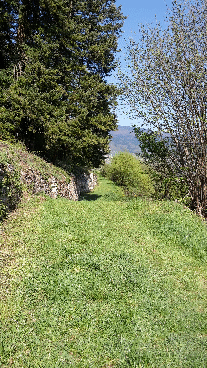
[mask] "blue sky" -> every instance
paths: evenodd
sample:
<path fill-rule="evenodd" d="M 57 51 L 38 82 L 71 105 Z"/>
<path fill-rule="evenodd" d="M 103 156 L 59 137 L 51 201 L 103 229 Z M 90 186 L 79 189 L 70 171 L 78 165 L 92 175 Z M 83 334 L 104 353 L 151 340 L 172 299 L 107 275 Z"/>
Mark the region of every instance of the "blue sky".
<path fill-rule="evenodd" d="M 123 29 L 124 33 L 119 40 L 119 46 L 122 51 L 119 55 L 122 67 L 124 67 L 124 49 L 126 44 L 125 39 L 128 40 L 130 37 L 136 40 L 138 36 L 139 23 L 147 24 L 145 23 L 151 23 L 155 21 L 155 14 L 158 21 L 163 22 L 166 16 L 167 6 L 170 7 L 172 3 L 172 0 L 117 0 L 116 3 L 117 6 L 121 5 L 123 14 L 128 17 L 125 21 Z M 117 113 L 119 125 L 130 125 L 138 123 L 136 120 L 130 120 L 127 116 L 123 114 L 117 109 L 116 113 Z M 115 78 L 110 78 L 110 83 L 111 81 L 115 82 Z"/>

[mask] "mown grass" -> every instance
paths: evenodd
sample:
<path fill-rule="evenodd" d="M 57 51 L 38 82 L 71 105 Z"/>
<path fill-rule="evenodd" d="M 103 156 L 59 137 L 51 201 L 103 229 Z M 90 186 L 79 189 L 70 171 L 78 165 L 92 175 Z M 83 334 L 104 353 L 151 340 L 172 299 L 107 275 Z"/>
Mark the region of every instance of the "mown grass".
<path fill-rule="evenodd" d="M 1 286 L 5 294 L 0 303 L 1 317 L 1 342 L 0 347 L 1 367 L 41 367 L 45 368 L 74 367 L 193 367 L 203 368 L 207 366 L 206 266 L 207 234 L 206 224 L 188 210 L 176 203 L 151 201 L 146 199 L 126 199 L 121 189 L 105 179 L 100 179 L 100 185 L 91 195 L 85 195 L 80 202 L 71 202 L 60 198 L 55 200 L 38 197 L 23 204 L 16 216 L 11 216 L 5 224 L 1 242 L 2 255 L 6 260 L 1 274 L 6 286 Z"/>

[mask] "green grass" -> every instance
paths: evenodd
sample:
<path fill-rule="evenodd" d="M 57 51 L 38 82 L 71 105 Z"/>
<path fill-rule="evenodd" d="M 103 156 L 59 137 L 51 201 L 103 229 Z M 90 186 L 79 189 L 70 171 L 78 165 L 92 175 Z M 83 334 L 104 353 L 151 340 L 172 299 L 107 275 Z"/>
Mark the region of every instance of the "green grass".
<path fill-rule="evenodd" d="M 0 308 L 1 314 L 1 336 L 0 345 L 1 367 L 41 367 L 45 368 L 76 367 L 100 368 L 109 367 L 182 367 L 203 368 L 207 366 L 207 325 L 206 280 L 207 226 L 187 209 L 178 204 L 169 202 L 158 202 L 140 198 L 130 200 L 125 197 L 121 189 L 105 179 L 100 179 L 100 185 L 92 194 L 86 195 L 78 203 L 59 198 L 55 200 L 38 197 L 24 203 L 17 214 L 9 218 L 5 224 L 2 239 L 2 283 Z"/>
<path fill-rule="evenodd" d="M 22 169 L 26 170 L 28 169 L 32 169 L 40 173 L 43 178 L 47 180 L 52 176 L 60 180 L 66 179 L 69 183 L 70 180 L 68 172 L 64 170 L 60 167 L 58 167 L 50 163 L 39 157 L 33 153 L 28 152 L 26 148 L 23 144 L 19 142 L 15 144 L 12 144 L 6 141 L 0 140 L 0 163 L 6 164 L 7 163 L 11 164 L 19 173 Z"/>

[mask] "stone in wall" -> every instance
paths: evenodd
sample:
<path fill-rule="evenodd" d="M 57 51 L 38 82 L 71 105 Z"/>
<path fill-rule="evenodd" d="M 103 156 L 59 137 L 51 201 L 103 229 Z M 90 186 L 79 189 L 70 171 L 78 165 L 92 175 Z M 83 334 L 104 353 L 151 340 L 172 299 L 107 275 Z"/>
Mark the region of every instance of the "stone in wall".
<path fill-rule="evenodd" d="M 77 177 L 77 188 L 80 196 L 80 193 L 85 193 L 89 192 L 93 190 L 97 184 L 97 176 L 95 173 L 91 172 L 85 172 L 81 174 Z"/>
<path fill-rule="evenodd" d="M 21 170 L 21 180 L 25 185 L 31 189 L 33 194 L 40 193 L 38 192 L 43 192 L 48 195 L 52 198 L 57 198 L 58 196 L 67 198 L 75 201 L 79 199 L 80 193 L 89 191 L 93 189 L 97 183 L 97 177 L 92 173 L 84 173 L 78 178 L 73 175 L 70 176 L 70 182 L 68 183 L 65 176 L 62 174 L 62 179 L 58 179 L 53 176 L 46 180 L 41 175 L 38 171 L 29 168 L 26 170 Z"/>

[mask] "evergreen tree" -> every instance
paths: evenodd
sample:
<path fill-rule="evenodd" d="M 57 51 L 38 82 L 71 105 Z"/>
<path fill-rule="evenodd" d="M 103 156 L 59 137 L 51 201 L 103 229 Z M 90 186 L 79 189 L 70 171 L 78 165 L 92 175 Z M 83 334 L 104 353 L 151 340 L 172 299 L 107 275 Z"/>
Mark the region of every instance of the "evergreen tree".
<path fill-rule="evenodd" d="M 113 109 L 118 91 L 114 86 L 107 83 L 106 78 L 116 67 L 115 55 L 117 50 L 117 40 L 120 33 L 124 18 L 120 9 L 115 7 L 115 0 L 32 0 L 4 1 L 5 14 L 3 23 L 6 28 L 5 32 L 7 37 L 11 34 L 11 47 L 13 51 L 9 53 L 8 63 L 2 64 L 0 73 L 3 87 L 0 97 L 0 132 L 1 138 L 14 137 L 25 142 L 28 148 L 39 152 L 53 161 L 60 160 L 67 160 L 73 165 L 98 166 L 107 152 L 110 137 L 109 132 L 116 128 L 116 119 L 113 113 Z M 9 43 L 4 36 L 1 41 L 7 46 Z"/>
<path fill-rule="evenodd" d="M 11 54 L 11 48 L 12 44 L 11 40 L 12 38 L 11 25 L 11 21 L 12 19 L 10 14 L 11 12 L 11 8 L 10 4 L 5 2 L 2 0 L 0 2 L 0 69 L 4 69 L 7 68 Z"/>

